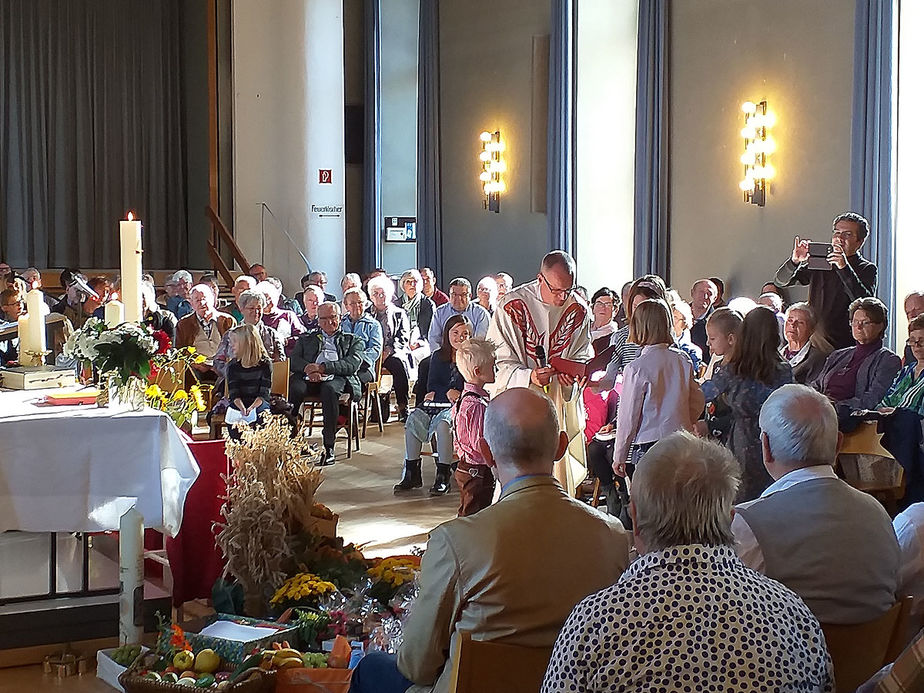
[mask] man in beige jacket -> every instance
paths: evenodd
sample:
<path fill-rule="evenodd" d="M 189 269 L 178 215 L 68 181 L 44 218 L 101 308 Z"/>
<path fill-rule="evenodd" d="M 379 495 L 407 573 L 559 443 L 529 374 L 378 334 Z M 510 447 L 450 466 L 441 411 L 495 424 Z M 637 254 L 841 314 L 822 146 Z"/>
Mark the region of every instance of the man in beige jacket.
<path fill-rule="evenodd" d="M 552 476 L 553 460 L 560 458 L 568 442 L 566 433 L 560 433 L 555 407 L 545 395 L 522 387 L 507 390 L 492 401 L 486 412 L 482 452 L 487 460 L 494 463 L 502 489 L 500 501 L 473 516 L 450 520 L 431 532 L 420 575 L 420 593 L 404 629 L 404 640 L 396 658 L 382 653 L 367 654 L 353 674 L 352 693 L 405 691 L 443 693 L 449 691 L 454 647 L 461 631 L 471 632 L 474 639 L 531 647 L 551 647 L 571 609 L 583 598 L 615 582 L 628 565 L 629 538 L 619 522 L 569 497 Z"/>

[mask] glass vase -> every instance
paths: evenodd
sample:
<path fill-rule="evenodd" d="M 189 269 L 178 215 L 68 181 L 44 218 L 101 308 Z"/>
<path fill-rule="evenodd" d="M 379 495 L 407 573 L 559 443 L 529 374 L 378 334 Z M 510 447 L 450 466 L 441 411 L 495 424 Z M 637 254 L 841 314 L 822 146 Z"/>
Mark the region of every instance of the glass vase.
<path fill-rule="evenodd" d="M 146 386 L 144 381 L 136 377 L 129 377 L 124 383 L 118 375 L 112 374 L 109 378 L 109 384 L 110 400 L 111 406 L 123 408 L 133 411 L 140 411 L 144 409 L 146 401 L 145 396 L 145 392 Z"/>

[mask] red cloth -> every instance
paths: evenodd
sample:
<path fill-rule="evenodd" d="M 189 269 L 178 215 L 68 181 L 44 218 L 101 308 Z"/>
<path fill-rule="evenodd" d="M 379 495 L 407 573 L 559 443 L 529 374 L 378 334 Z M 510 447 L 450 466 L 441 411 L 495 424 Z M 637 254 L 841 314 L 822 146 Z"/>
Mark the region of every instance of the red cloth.
<path fill-rule="evenodd" d="M 586 441 L 590 442 L 602 426 L 608 423 L 615 423 L 614 419 L 619 396 L 616 389 L 602 391 L 596 394 L 588 387 L 583 390 L 583 400 L 586 416 L 584 429 Z"/>
<path fill-rule="evenodd" d="M 229 461 L 225 453 L 225 440 L 210 440 L 189 442 L 189 448 L 200 468 L 200 474 L 186 496 L 182 526 L 176 538 L 167 538 L 166 547 L 174 583 L 173 594 L 173 606 L 178 607 L 190 600 L 211 597 L 212 587 L 223 571 L 223 563 L 220 551 L 216 545 L 212 523 L 220 520 L 221 497 L 225 495 L 226 485 L 221 476 L 230 473 Z"/>

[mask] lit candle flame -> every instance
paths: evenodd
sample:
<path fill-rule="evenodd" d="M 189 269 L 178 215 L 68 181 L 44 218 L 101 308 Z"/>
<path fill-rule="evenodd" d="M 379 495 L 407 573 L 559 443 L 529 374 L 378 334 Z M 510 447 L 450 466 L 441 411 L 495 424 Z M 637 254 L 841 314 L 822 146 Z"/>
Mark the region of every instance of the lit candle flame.
<path fill-rule="evenodd" d="M 129 210 L 127 220 L 129 221 L 133 221 L 133 213 L 130 211 Z"/>
<path fill-rule="evenodd" d="M 110 296 L 110 300 L 116 301 L 119 300 L 119 296 L 118 292 L 113 292 Z"/>
<path fill-rule="evenodd" d="M 39 287 L 39 283 L 38 281 L 34 281 L 31 286 L 31 287 L 33 290 L 37 290 Z"/>

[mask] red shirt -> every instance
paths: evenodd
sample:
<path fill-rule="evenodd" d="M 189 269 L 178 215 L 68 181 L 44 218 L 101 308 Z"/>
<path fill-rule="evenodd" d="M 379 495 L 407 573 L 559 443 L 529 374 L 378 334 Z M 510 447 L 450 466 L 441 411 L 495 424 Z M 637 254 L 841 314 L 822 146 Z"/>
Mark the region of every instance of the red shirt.
<path fill-rule="evenodd" d="M 444 304 L 449 302 L 449 296 L 437 288 L 434 291 L 433 295 L 430 297 L 431 299 L 437 307 Z"/>
<path fill-rule="evenodd" d="M 481 387 L 466 382 L 455 416 L 455 438 L 454 442 L 456 454 L 470 464 L 475 465 L 487 465 L 488 463 L 481 454 L 479 444 L 483 437 L 484 420 L 489 394 Z"/>

